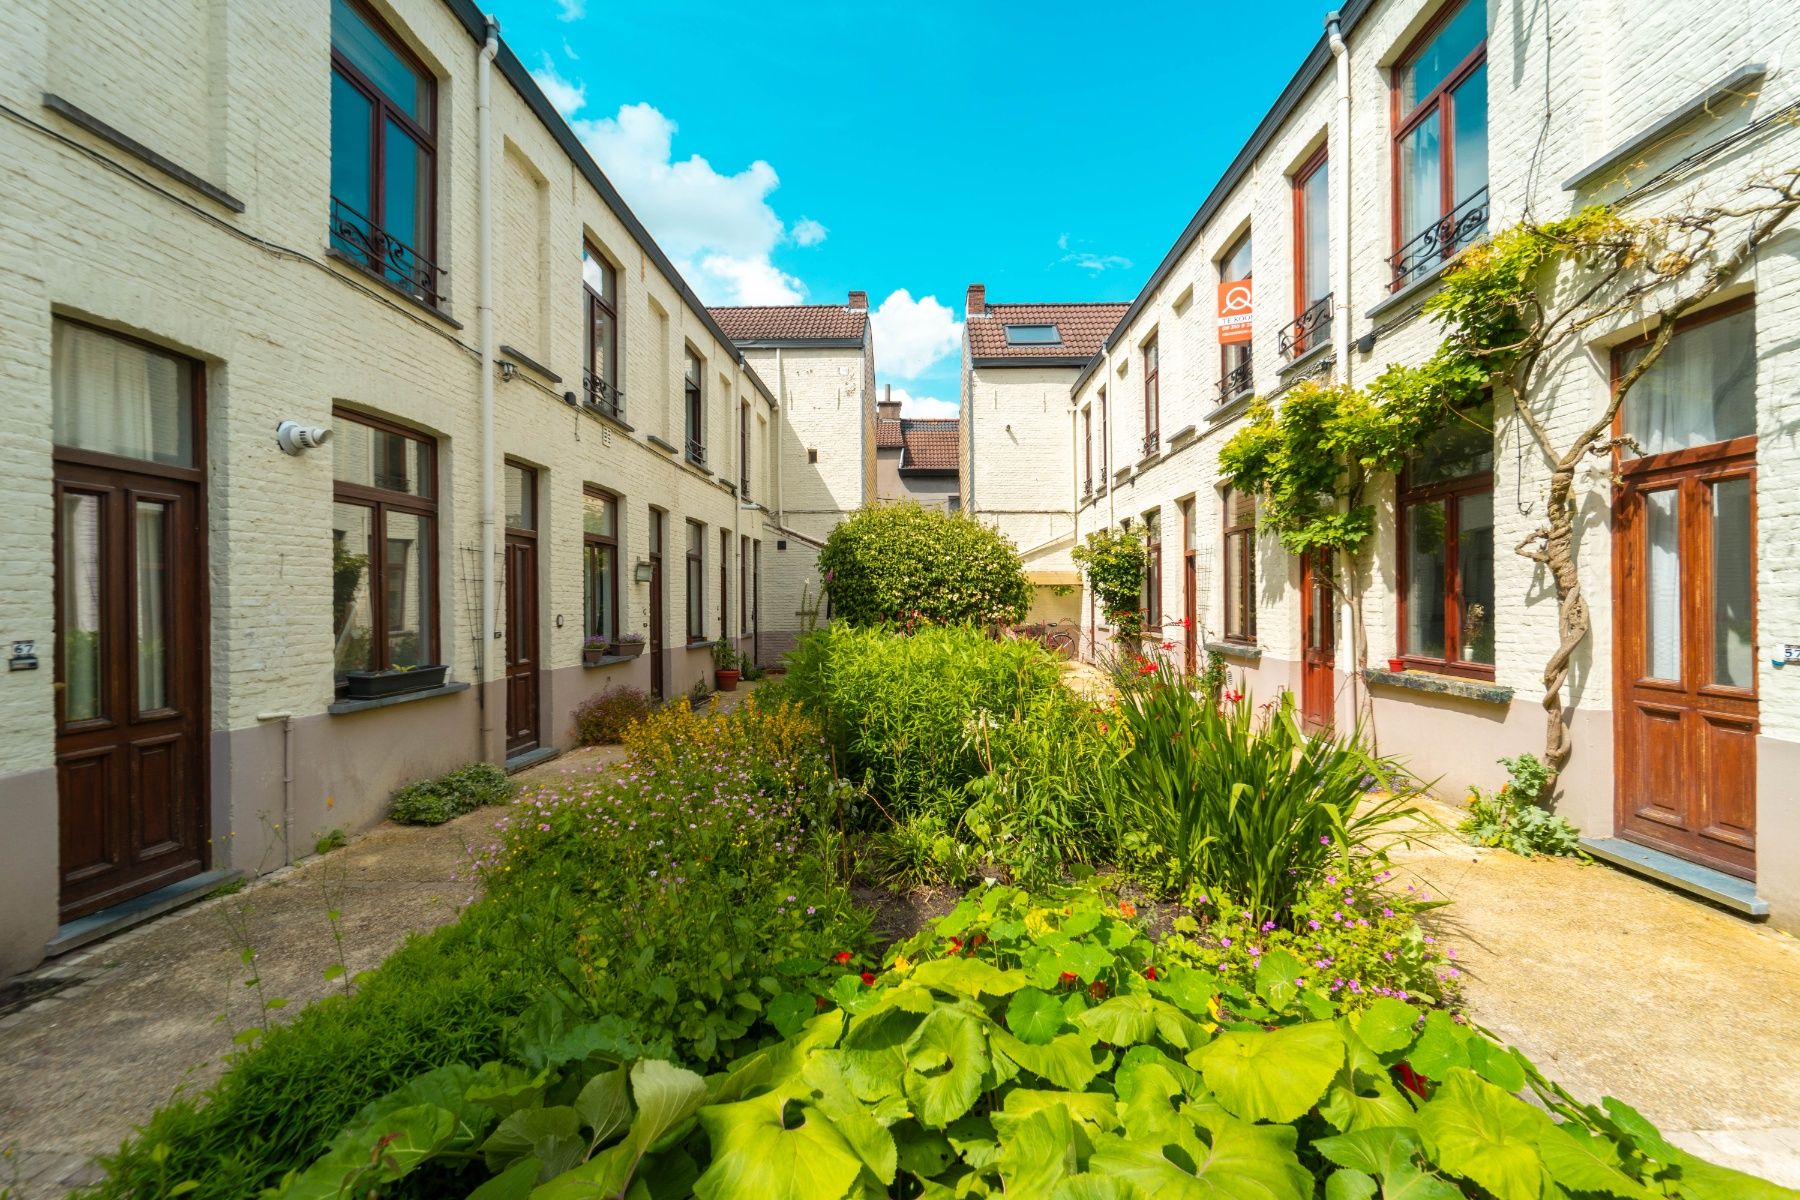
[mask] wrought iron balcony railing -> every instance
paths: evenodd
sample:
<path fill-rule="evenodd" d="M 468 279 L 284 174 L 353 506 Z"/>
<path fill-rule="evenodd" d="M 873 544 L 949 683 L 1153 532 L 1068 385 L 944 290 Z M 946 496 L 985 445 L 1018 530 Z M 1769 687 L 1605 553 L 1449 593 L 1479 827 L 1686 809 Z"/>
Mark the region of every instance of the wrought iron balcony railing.
<path fill-rule="evenodd" d="M 1225 374 L 1219 382 L 1219 403 L 1224 404 L 1253 389 L 1252 363 L 1247 357 L 1244 362 Z"/>
<path fill-rule="evenodd" d="M 444 272 L 416 249 L 376 226 L 364 215 L 333 195 L 331 199 L 330 240 L 333 247 L 405 292 L 429 304 L 436 305 L 442 293 L 441 282 Z"/>
<path fill-rule="evenodd" d="M 1083 492 L 1083 497 L 1091 497 L 1094 492 L 1094 483 L 1091 476 L 1084 479 Z"/>
<path fill-rule="evenodd" d="M 706 463 L 706 450 L 703 443 L 692 438 L 687 438 L 685 448 L 686 457 L 689 461 L 704 467 Z"/>
<path fill-rule="evenodd" d="M 1396 291 L 1421 278 L 1483 235 L 1487 231 L 1489 215 L 1489 193 L 1485 185 L 1462 202 L 1452 211 L 1428 226 L 1409 240 L 1389 259 L 1392 270 L 1391 291 Z"/>
<path fill-rule="evenodd" d="M 1281 330 L 1278 336 L 1278 348 L 1283 358 L 1291 362 L 1316 347 L 1330 342 L 1333 314 L 1333 294 L 1329 294 L 1310 305 L 1292 322 Z"/>
<path fill-rule="evenodd" d="M 624 421 L 624 395 L 614 384 L 597 376 L 590 370 L 584 370 L 583 381 L 585 396 L 585 406 L 615 420 Z"/>
<path fill-rule="evenodd" d="M 1152 430 L 1145 434 L 1141 447 L 1141 455 L 1146 458 L 1158 453 L 1160 448 L 1160 438 L 1158 430 Z"/>

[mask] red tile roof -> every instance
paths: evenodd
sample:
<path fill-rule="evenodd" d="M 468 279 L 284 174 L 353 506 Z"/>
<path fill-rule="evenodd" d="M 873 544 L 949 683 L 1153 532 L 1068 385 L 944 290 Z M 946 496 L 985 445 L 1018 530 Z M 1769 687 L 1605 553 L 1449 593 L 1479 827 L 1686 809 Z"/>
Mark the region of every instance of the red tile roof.
<path fill-rule="evenodd" d="M 900 469 L 939 472 L 955 472 L 959 470 L 959 437 L 960 421 L 956 419 L 924 419 L 902 418 L 899 422 L 902 447 Z"/>
<path fill-rule="evenodd" d="M 898 449 L 902 447 L 902 419 L 877 416 L 876 424 L 878 449 Z"/>
<path fill-rule="evenodd" d="M 787 306 L 712 307 L 708 310 L 723 330 L 736 344 L 747 344 L 802 341 L 828 341 L 862 344 L 866 336 L 868 313 L 862 309 L 854 310 L 842 305 L 795 305 Z"/>
<path fill-rule="evenodd" d="M 1052 304 L 988 304 L 983 312 L 970 316 L 966 324 L 971 357 L 978 360 L 1087 360 L 1099 352 L 1106 337 L 1112 332 L 1129 307 L 1127 303 L 1056 303 Z M 1058 344 L 1013 345 L 1006 342 L 1005 326 L 1055 324 L 1061 337 Z"/>

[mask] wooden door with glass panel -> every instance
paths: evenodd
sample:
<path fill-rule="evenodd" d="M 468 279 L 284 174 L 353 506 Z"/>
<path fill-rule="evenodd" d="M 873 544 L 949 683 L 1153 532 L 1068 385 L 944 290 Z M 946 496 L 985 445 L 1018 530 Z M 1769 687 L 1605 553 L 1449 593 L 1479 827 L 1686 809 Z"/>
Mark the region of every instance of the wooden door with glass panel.
<path fill-rule="evenodd" d="M 1756 741 L 1759 725 L 1755 638 L 1755 335 L 1753 310 L 1740 304 L 1697 319 L 1682 329 L 1626 396 L 1620 418 L 1621 430 L 1643 453 L 1622 452 L 1614 508 L 1614 619 L 1617 681 L 1616 794 L 1619 835 L 1743 877 L 1755 875 Z M 1634 344 L 1615 355 L 1615 373 L 1628 370 L 1643 350 Z"/>
<path fill-rule="evenodd" d="M 173 883 L 205 869 L 208 796 L 204 743 L 207 725 L 204 518 L 199 365 L 111 333 L 59 320 L 53 350 L 56 764 L 59 796 L 60 913 L 64 922 Z"/>
<path fill-rule="evenodd" d="M 536 749 L 540 740 L 539 711 L 539 661 L 537 527 L 537 472 L 508 462 L 505 467 L 506 502 L 505 571 L 506 621 L 506 749 L 509 757 Z"/>
<path fill-rule="evenodd" d="M 1335 601 L 1330 578 L 1329 558 L 1308 551 L 1300 559 L 1301 617 L 1302 628 L 1301 711 L 1304 723 L 1310 730 L 1328 730 L 1335 724 Z"/>

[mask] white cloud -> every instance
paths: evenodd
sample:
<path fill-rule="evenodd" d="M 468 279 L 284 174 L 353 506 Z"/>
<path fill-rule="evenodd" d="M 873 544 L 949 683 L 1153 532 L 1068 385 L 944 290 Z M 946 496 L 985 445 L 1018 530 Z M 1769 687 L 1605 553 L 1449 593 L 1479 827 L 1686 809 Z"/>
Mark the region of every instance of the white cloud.
<path fill-rule="evenodd" d="M 562 53 L 571 61 L 578 61 L 580 56 L 567 39 L 563 38 L 561 45 Z"/>
<path fill-rule="evenodd" d="M 571 22 L 581 19 L 585 13 L 585 0 L 557 0 L 558 12 L 558 20 L 565 22 Z"/>
<path fill-rule="evenodd" d="M 913 396 L 903 388 L 893 388 L 892 397 L 900 402 L 902 416 L 917 418 L 954 418 L 959 416 L 959 403 L 955 400 L 948 400 L 927 396 Z"/>
<path fill-rule="evenodd" d="M 1096 274 L 1109 269 L 1129 269 L 1133 264 L 1129 258 L 1115 254 L 1103 255 L 1084 250 L 1070 250 L 1070 234 L 1064 233 L 1057 240 L 1057 248 L 1065 253 L 1058 259 L 1059 264 L 1071 264 Z"/>
<path fill-rule="evenodd" d="M 803 217 L 792 226 L 791 236 L 798 245 L 805 247 L 817 245 L 826 239 L 828 231 L 823 224 L 809 217 Z"/>
<path fill-rule="evenodd" d="M 900 379 L 915 379 L 960 348 L 963 327 L 952 310 L 930 295 L 915 300 L 907 289 L 899 289 L 890 294 L 871 315 L 874 322 L 876 354 L 885 371 Z"/>
<path fill-rule="evenodd" d="M 792 304 L 805 299 L 805 285 L 773 264 L 771 254 L 788 237 L 806 246 L 824 237 L 824 225 L 802 220 L 790 235 L 768 201 L 780 180 L 771 164 L 759 159 L 735 173 L 722 173 L 697 154 L 677 161 L 672 143 L 678 124 L 648 103 L 622 105 L 614 116 L 584 117 L 585 88 L 562 77 L 546 55 L 533 77 L 706 304 Z"/>

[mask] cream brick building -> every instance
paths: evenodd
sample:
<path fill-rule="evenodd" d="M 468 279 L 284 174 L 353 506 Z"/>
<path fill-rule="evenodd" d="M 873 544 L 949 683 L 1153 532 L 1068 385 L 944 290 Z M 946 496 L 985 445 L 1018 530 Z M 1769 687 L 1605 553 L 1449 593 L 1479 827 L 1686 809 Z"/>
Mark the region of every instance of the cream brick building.
<path fill-rule="evenodd" d="M 8 664 L 0 689 L 0 976 L 106 927 L 120 911 L 170 903 L 221 878 L 276 868 L 330 827 L 356 831 L 379 819 L 395 787 L 477 759 L 524 761 L 570 743 L 573 706 L 613 682 L 677 693 L 712 674 L 708 644 L 722 637 L 758 653 L 760 614 L 792 611 L 812 563 L 807 541 L 767 508 L 781 477 L 804 489 L 783 447 L 824 444 L 854 463 L 868 457 L 872 364 L 844 385 L 844 404 L 792 428 L 778 394 L 709 314 L 472 2 L 456 0 L 316 0 L 289 6 L 29 0 L 0 9 L 11 64 L 0 80 L 0 148 L 15 184 L 0 215 L 0 363 L 8 384 L 0 429 L 0 545 L 10 576 L 0 606 Z M 618 649 L 583 665 L 587 634 Z"/>
<path fill-rule="evenodd" d="M 1158 524 L 1150 606 L 1181 653 L 1205 643 L 1261 697 L 1291 688 L 1316 717 L 1346 727 L 1356 719 L 1350 613 L 1229 496 L 1217 459 L 1256 394 L 1275 400 L 1304 377 L 1366 384 L 1388 364 L 1422 362 L 1441 336 L 1420 308 L 1455 251 L 1488 230 L 1610 201 L 1637 217 L 1731 201 L 1757 175 L 1800 167 L 1798 20 L 1744 0 L 1620 9 L 1562 0 L 1527 10 L 1487 0 L 1377 0 L 1346 4 L 1071 389 L 1066 411 L 1046 403 L 1039 435 L 1074 428 L 1074 460 L 1101 463 L 1073 511 L 1076 536 L 1127 521 Z M 1786 476 L 1798 466 L 1800 230 L 1790 224 L 1676 340 L 1668 358 L 1627 399 L 1622 423 L 1652 448 L 1619 501 L 1664 522 L 1667 538 L 1617 519 L 1607 462 L 1583 472 L 1580 568 L 1595 627 L 1576 658 L 1569 692 L 1574 748 L 1560 807 L 1607 856 L 1689 882 L 1716 901 L 1800 927 L 1800 665 L 1777 665 L 1800 635 L 1800 575 L 1788 550 L 1800 511 Z M 1511 412 L 1498 412 L 1492 441 L 1459 460 L 1436 442 L 1378 496 L 1380 526 L 1366 581 L 1369 682 L 1378 744 L 1449 795 L 1501 782 L 1500 755 L 1543 750 L 1542 671 L 1557 639 L 1555 595 L 1540 568 L 1511 550 L 1542 520 L 1547 464 Z M 1594 329 L 1550 374 L 1552 435 L 1567 440 L 1606 403 L 1610 364 L 1646 326 L 1641 322 Z M 974 477 L 1006 473 L 974 440 Z"/>

